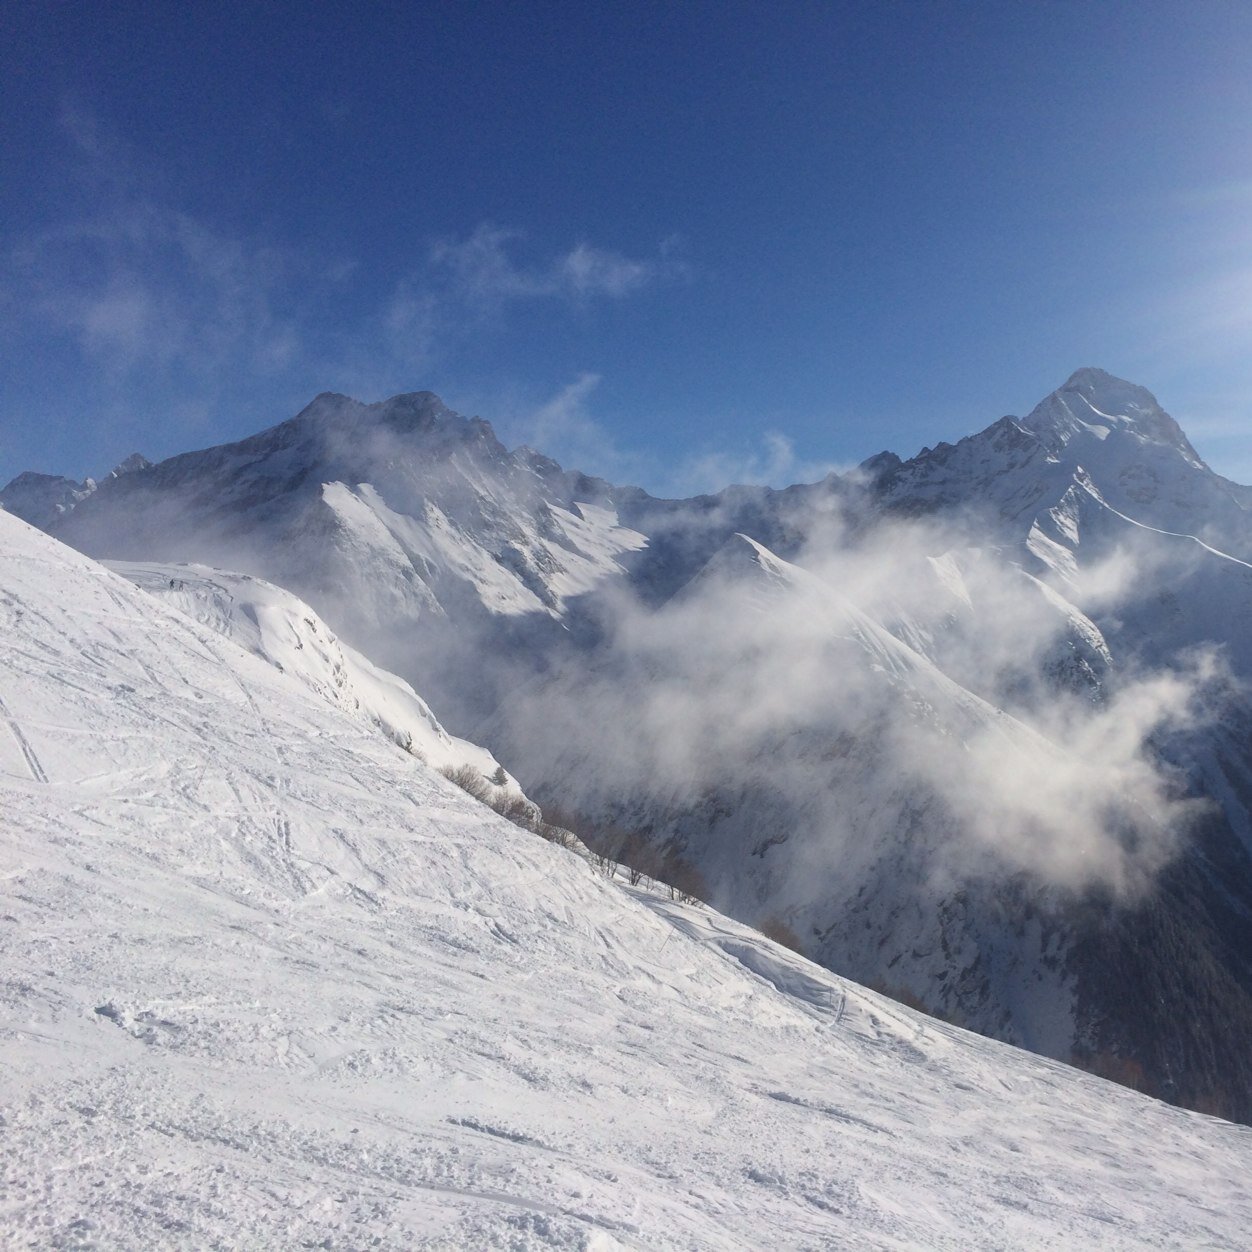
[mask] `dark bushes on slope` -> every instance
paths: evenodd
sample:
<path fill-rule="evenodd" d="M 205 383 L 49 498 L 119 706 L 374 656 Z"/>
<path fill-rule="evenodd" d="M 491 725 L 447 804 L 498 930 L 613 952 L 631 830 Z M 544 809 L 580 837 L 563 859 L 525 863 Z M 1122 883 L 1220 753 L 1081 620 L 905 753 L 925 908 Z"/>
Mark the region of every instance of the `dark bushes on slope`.
<path fill-rule="evenodd" d="M 520 794 L 509 792 L 504 784 L 494 780 L 505 775 L 502 766 L 490 780 L 469 763 L 454 767 L 450 766 L 444 767 L 441 773 L 460 788 L 516 825 L 535 833 L 542 834 L 544 824 L 541 811 L 537 806 Z"/>

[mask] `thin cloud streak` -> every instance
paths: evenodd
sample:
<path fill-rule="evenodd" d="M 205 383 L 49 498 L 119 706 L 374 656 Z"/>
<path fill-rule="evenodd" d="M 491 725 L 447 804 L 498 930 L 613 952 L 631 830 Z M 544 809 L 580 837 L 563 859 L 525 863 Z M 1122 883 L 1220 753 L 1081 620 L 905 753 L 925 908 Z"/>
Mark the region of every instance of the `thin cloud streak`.
<path fill-rule="evenodd" d="M 680 272 L 678 263 L 666 258 L 654 260 L 634 259 L 581 241 L 567 252 L 537 266 L 518 265 L 511 254 L 512 247 L 525 239 L 524 232 L 483 222 L 466 239 L 442 239 L 431 246 L 429 257 L 431 268 L 448 276 L 450 293 L 486 310 L 495 310 L 512 301 L 551 299 L 573 301 L 598 296 L 620 299 L 664 277 Z"/>
<path fill-rule="evenodd" d="M 733 484 L 782 487 L 798 482 L 817 482 L 832 473 L 846 473 L 851 467 L 841 463 L 808 459 L 797 453 L 792 439 L 777 431 L 764 431 L 758 447 L 746 447 L 737 453 L 724 450 L 700 452 L 684 458 L 666 460 L 623 448 L 603 421 L 598 420 L 593 411 L 593 398 L 602 381 L 601 375 L 586 371 L 535 406 L 520 406 L 502 399 L 492 411 L 506 415 L 499 423 L 501 436 L 512 444 L 523 444 L 554 458 L 567 468 L 580 470 L 619 484 L 645 484 L 651 493 L 676 498 L 715 493 Z"/>

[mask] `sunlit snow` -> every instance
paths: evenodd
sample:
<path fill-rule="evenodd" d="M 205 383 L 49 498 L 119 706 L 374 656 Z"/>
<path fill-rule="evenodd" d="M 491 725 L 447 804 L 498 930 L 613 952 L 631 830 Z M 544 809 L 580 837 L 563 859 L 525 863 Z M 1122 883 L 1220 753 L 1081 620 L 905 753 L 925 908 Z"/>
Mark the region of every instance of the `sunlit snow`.
<path fill-rule="evenodd" d="M 8 1247 L 636 1248 L 1069 1248 L 1239 1246 L 1252 1226 L 1252 1130 L 1188 1113 L 923 1017 L 833 976 L 714 912 L 605 880 L 585 862 L 494 817 L 357 716 L 118 576 L 0 512 L 0 792 L 2 796 L 0 1068 L 0 1230 Z"/>

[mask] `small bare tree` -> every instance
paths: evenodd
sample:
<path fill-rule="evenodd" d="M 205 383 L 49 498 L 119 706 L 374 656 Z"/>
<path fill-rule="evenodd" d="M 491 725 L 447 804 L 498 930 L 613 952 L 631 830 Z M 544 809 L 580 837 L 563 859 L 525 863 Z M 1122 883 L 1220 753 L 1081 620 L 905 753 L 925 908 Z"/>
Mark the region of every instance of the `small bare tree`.
<path fill-rule="evenodd" d="M 488 803 L 493 794 L 484 775 L 472 765 L 467 763 L 459 766 L 446 766 L 440 771 L 444 776 L 467 793 L 483 803 Z"/>

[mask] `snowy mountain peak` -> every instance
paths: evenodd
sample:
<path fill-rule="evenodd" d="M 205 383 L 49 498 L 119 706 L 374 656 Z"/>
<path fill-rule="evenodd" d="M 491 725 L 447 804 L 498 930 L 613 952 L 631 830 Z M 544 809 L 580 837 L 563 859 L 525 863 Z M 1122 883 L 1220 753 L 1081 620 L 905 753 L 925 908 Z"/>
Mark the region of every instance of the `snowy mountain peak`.
<path fill-rule="evenodd" d="M 670 599 L 669 604 L 674 607 L 691 606 L 701 613 L 711 604 L 736 604 L 738 609 L 748 608 L 768 613 L 792 596 L 804 597 L 812 594 L 812 578 L 805 571 L 781 558 L 768 548 L 744 533 L 734 533 Z"/>
<path fill-rule="evenodd" d="M 6 494 L 10 492 L 30 490 L 43 487 L 49 484 L 67 484 L 78 486 L 70 479 L 63 476 L 51 475 L 27 470 L 20 473 L 10 480 L 0 492 L 0 494 Z"/>
<path fill-rule="evenodd" d="M 335 392 L 321 393 L 291 421 L 273 429 L 286 435 L 289 430 L 298 442 L 310 441 L 316 455 L 328 454 L 349 461 L 360 461 L 363 452 L 386 459 L 404 450 L 412 440 L 420 441 L 425 451 L 448 453 L 460 447 L 467 447 L 498 461 L 509 455 L 486 420 L 476 417 L 465 417 L 449 408 L 431 391 L 401 393 L 382 401 L 366 404 Z"/>
<path fill-rule="evenodd" d="M 435 394 L 427 391 L 399 394 L 366 407 L 365 412 L 372 420 L 403 433 L 423 434 L 451 426 L 459 428 L 468 427 L 470 421 L 448 408 Z"/>
<path fill-rule="evenodd" d="M 696 578 L 740 579 L 744 577 L 764 578 L 772 582 L 788 582 L 795 569 L 764 546 L 744 533 L 735 533 L 729 538 L 700 571 Z"/>
<path fill-rule="evenodd" d="M 114 480 L 150 467 L 152 462 L 136 451 L 117 465 L 101 480 L 87 477 L 81 483 L 65 477 L 26 471 L 16 476 L 0 492 L 0 508 L 41 529 L 46 529 L 96 491 L 101 481 Z"/>
<path fill-rule="evenodd" d="M 1167 414 L 1148 390 L 1094 367 L 1084 367 L 1074 372 L 1065 384 L 1042 401 L 1020 424 L 1043 441 L 1053 453 L 1058 453 L 1076 439 L 1087 443 L 1093 439 L 1103 441 L 1111 435 L 1130 436 L 1140 443 L 1162 445 L 1180 453 L 1188 463 L 1200 469 L 1203 463 L 1174 419 Z"/>
<path fill-rule="evenodd" d="M 153 463 L 140 453 L 136 452 L 127 457 L 110 471 L 107 478 L 117 478 L 151 467 Z"/>
<path fill-rule="evenodd" d="M 858 479 L 872 485 L 876 484 L 888 475 L 899 469 L 903 462 L 899 455 L 890 451 L 883 451 L 866 459 L 859 464 L 854 472 Z"/>

